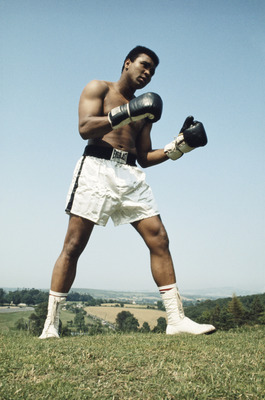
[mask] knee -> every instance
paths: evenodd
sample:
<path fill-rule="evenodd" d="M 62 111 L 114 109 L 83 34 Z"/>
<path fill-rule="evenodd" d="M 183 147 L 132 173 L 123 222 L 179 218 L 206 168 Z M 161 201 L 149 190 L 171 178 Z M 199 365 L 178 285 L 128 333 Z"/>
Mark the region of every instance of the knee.
<path fill-rule="evenodd" d="M 63 255 L 69 259 L 73 260 L 74 259 L 78 259 L 82 252 L 84 248 L 84 247 L 80 241 L 75 238 L 71 238 L 71 239 L 65 242 L 63 250 Z"/>
<path fill-rule="evenodd" d="M 150 251 L 154 253 L 163 253 L 168 251 L 169 247 L 169 239 L 167 234 L 165 230 L 163 229 L 159 229 L 152 237 L 149 244 Z"/>

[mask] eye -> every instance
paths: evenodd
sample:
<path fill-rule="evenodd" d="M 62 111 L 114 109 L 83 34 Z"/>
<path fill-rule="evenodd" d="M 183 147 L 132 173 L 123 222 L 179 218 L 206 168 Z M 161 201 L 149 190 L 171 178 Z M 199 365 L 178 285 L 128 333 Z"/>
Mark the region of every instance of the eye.
<path fill-rule="evenodd" d="M 155 69 L 151 67 L 150 63 L 146 62 L 142 62 L 142 64 L 144 68 L 149 70 L 151 76 L 153 76 L 155 73 Z"/>

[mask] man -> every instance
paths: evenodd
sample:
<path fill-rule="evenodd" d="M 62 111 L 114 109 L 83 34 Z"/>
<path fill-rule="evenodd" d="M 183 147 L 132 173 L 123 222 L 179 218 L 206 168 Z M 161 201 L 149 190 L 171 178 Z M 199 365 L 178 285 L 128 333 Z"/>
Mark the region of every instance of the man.
<path fill-rule="evenodd" d="M 144 88 L 151 80 L 159 63 L 157 55 L 147 47 L 137 46 L 125 58 L 120 79 L 116 82 L 111 82 L 94 80 L 87 84 L 80 97 L 79 110 L 79 131 L 82 138 L 88 141 L 83 157 L 78 161 L 68 195 L 66 212 L 70 215 L 69 224 L 62 252 L 57 260 L 53 270 L 47 317 L 42 334 L 40 338 L 58 337 L 59 317 L 60 309 L 74 281 L 78 259 L 85 248 L 95 225 L 105 226 L 110 216 L 115 225 L 130 223 L 142 237 L 150 251 L 152 275 L 159 289 L 166 309 L 168 322 L 166 334 L 188 333 L 195 334 L 209 333 L 215 330 L 214 326 L 197 324 L 185 316 L 177 287 L 173 264 L 169 249 L 168 237 L 150 188 L 145 181 L 145 173 L 136 166 L 135 160 L 144 168 L 164 162 L 170 159 L 175 160 L 180 158 L 183 154 L 207 143 L 207 138 L 202 124 L 188 117 L 178 137 L 162 149 L 153 150 L 150 136 L 152 124 L 160 119 L 162 111 L 162 100 L 157 94 L 147 93 L 135 98 L 136 90 Z"/>

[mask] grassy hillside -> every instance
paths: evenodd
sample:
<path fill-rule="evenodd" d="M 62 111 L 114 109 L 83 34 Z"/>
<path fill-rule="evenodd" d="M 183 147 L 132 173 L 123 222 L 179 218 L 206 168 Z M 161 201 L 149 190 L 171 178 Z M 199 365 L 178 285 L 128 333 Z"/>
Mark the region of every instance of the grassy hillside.
<path fill-rule="evenodd" d="M 265 345 L 265 326 L 220 332 L 209 336 L 167 336 L 163 334 L 114 334 L 63 338 L 58 340 L 43 340 L 10 330 L 0 335 L 0 359 L 1 371 L 0 398 L 4 400 L 29 399 L 79 400 L 83 399 L 122 400 L 142 400 L 247 399 L 264 399 L 265 381 L 265 367 L 264 363 Z"/>

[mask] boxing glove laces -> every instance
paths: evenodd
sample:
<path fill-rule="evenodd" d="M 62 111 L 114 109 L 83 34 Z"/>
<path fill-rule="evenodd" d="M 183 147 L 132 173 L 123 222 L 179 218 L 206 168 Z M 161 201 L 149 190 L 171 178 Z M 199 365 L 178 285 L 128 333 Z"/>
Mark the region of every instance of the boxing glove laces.
<path fill-rule="evenodd" d="M 161 97 L 156 93 L 148 92 L 150 93 L 143 94 L 131 100 L 130 102 L 114 108 L 108 113 L 108 118 L 113 130 L 114 129 L 118 129 L 132 122 L 147 118 L 152 122 L 157 122 L 161 118 L 162 110 L 163 105 Z"/>
<path fill-rule="evenodd" d="M 206 134 L 204 127 L 202 123 L 198 121 L 194 121 L 194 116 L 190 116 L 186 118 L 178 136 L 171 142 L 164 147 L 164 151 L 170 159 L 175 160 L 181 157 L 184 153 L 188 153 L 196 148 L 201 147 L 206 145 L 208 140 Z"/>

